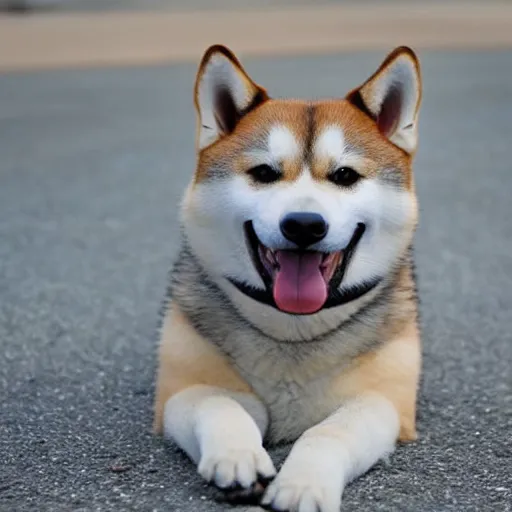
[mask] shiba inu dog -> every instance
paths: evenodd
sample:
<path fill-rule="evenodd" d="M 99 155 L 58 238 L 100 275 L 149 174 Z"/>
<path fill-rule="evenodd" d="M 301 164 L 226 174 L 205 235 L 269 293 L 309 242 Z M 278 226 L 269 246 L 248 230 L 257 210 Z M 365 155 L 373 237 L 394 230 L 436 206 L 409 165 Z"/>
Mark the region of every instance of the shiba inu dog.
<path fill-rule="evenodd" d="M 162 327 L 155 405 L 154 429 L 177 443 L 197 465 L 200 475 L 220 488 L 255 498 L 262 506 L 278 511 L 313 512 L 338 512 L 344 487 L 393 450 L 396 442 L 416 439 L 415 410 L 421 362 L 412 248 L 418 213 L 412 167 L 418 136 L 418 115 L 422 92 L 419 63 L 411 48 L 397 47 L 367 81 L 338 100 L 310 101 L 273 99 L 251 79 L 231 51 L 221 45 L 207 49 L 198 70 L 194 92 L 197 115 L 197 168 L 182 202 L 182 246 L 171 276 L 170 290 Z M 278 474 L 265 447 L 278 442 L 295 442 Z"/>

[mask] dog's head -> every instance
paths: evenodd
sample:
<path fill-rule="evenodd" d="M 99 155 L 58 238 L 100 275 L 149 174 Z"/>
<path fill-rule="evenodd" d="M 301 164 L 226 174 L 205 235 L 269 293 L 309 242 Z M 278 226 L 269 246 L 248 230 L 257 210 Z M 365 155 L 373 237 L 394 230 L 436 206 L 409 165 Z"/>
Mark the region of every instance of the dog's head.
<path fill-rule="evenodd" d="M 395 49 L 366 82 L 341 99 L 315 102 L 273 99 L 248 76 L 235 56 L 226 47 L 214 46 L 207 50 L 200 65 L 195 86 L 195 104 L 197 111 L 197 170 L 185 198 L 183 211 L 186 234 L 193 251 L 213 278 L 243 301 L 249 300 L 289 315 L 310 315 L 345 304 L 371 290 L 390 273 L 410 245 L 417 220 L 417 210 L 411 163 L 417 144 L 418 113 L 421 97 L 421 84 L 418 60 L 410 49 L 403 47 Z"/>

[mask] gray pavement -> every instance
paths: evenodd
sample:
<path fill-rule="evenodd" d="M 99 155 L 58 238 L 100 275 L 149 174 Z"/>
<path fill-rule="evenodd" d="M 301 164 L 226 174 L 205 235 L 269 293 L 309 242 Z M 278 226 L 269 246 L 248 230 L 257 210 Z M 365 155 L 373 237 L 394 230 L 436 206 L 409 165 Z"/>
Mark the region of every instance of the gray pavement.
<path fill-rule="evenodd" d="M 166 272 L 177 248 L 177 202 L 193 168 L 194 117 L 190 92 L 196 66 L 179 65 L 156 68 L 51 72 L 0 75 L 0 511 L 218 511 L 230 509 L 211 500 L 212 495 L 182 453 L 151 434 L 151 412 L 155 370 L 157 314 L 165 287 Z M 419 442 L 396 450 L 388 466 L 383 463 L 345 490 L 345 510 L 435 512 L 512 510 L 512 407 L 511 384 L 512 328 L 511 116 L 512 112 L 512 53 L 422 53 L 426 89 L 421 122 L 421 143 L 416 168 L 422 219 L 417 239 L 417 257 L 424 337 L 424 371 L 419 408 Z M 319 96 L 341 95 L 372 72 L 383 57 L 381 53 L 327 57 L 247 60 L 247 67 L 274 95 Z M 284 448 L 272 452 L 279 462 L 286 452 Z"/>

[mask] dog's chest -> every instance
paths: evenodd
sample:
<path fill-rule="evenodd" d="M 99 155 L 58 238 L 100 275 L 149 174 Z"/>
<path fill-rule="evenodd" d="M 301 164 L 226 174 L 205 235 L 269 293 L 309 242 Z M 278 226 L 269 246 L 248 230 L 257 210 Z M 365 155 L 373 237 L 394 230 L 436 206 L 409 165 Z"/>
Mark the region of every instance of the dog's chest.
<path fill-rule="evenodd" d="M 268 436 L 273 442 L 294 440 L 306 430 L 324 419 L 337 409 L 341 404 L 342 398 L 333 385 L 333 371 L 313 373 L 306 363 L 293 363 L 276 357 L 271 359 L 265 359 L 255 363 L 243 371 L 246 379 L 267 407 L 270 418 L 270 423 Z"/>

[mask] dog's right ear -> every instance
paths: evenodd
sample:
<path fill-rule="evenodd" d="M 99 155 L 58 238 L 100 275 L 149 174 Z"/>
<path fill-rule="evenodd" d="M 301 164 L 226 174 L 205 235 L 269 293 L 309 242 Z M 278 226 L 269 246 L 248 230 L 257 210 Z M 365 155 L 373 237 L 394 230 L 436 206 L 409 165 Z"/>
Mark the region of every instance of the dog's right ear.
<path fill-rule="evenodd" d="M 197 140 L 197 150 L 202 150 L 233 131 L 240 119 L 251 110 L 269 98 L 266 91 L 251 80 L 234 54 L 226 47 L 219 45 L 213 45 L 205 53 L 200 64 L 196 79 L 194 93 L 194 100 L 198 117 Z"/>

